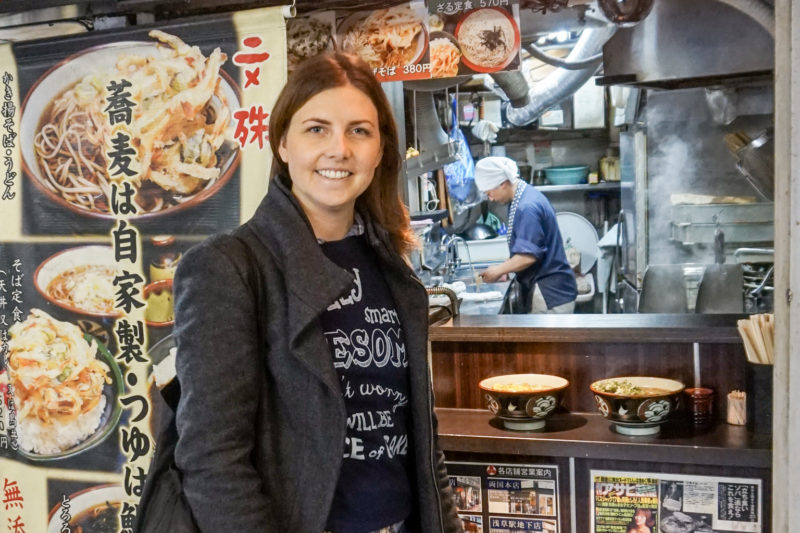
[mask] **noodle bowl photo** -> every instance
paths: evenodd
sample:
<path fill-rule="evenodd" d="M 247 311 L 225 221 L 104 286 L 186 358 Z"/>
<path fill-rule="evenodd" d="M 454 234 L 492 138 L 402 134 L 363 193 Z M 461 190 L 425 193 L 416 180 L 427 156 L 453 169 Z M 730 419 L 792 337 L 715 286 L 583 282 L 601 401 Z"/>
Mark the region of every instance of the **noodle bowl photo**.
<path fill-rule="evenodd" d="M 112 281 L 116 274 L 117 266 L 111 246 L 97 245 L 91 245 L 66 249 L 51 256 L 42 262 L 34 273 L 34 286 L 45 299 L 63 309 L 81 315 L 103 318 L 120 316 L 120 312 L 115 309 L 115 288 Z"/>
<path fill-rule="evenodd" d="M 420 60 L 424 54 L 427 43 L 426 30 L 422 18 L 407 3 L 390 8 L 381 9 L 364 14 L 358 13 L 346 18 L 339 29 L 342 41 L 341 47 L 344 52 L 357 54 L 374 69 L 381 67 L 400 67 L 414 63 Z"/>
<path fill-rule="evenodd" d="M 505 10 L 501 8 L 488 7 L 468 12 L 457 25 L 455 33 L 463 55 L 462 60 L 466 66 L 477 72 L 494 72 L 505 68 L 516 58 L 519 51 L 520 41 L 519 29 L 511 15 Z"/>
<path fill-rule="evenodd" d="M 232 137 L 232 112 L 239 106 L 238 87 L 221 68 L 228 58 L 217 47 L 207 57 L 195 46 L 191 46 L 172 35 L 154 29 L 150 34 L 154 42 L 123 42 L 107 44 L 85 50 L 68 58 L 41 76 L 28 93 L 23 106 L 20 133 L 24 167 L 35 186 L 48 197 L 74 212 L 94 217 L 111 218 L 111 184 L 126 177 L 134 187 L 138 218 L 172 212 L 201 202 L 214 194 L 227 182 L 238 164 L 238 146 Z M 130 113 L 126 124 L 110 117 L 107 87 L 113 82 L 119 84 L 124 80 L 130 85 L 125 87 Z M 129 145 L 135 152 L 124 174 L 108 156 L 121 125 L 130 138 Z"/>
<path fill-rule="evenodd" d="M 69 495 L 67 499 L 68 505 L 66 514 L 62 513 L 62 503 L 60 502 L 53 507 L 49 513 L 47 533 L 60 533 L 66 530 L 76 533 L 116 533 L 119 529 L 119 511 L 125 501 L 129 500 L 123 487 L 118 484 L 105 484 L 91 487 Z"/>

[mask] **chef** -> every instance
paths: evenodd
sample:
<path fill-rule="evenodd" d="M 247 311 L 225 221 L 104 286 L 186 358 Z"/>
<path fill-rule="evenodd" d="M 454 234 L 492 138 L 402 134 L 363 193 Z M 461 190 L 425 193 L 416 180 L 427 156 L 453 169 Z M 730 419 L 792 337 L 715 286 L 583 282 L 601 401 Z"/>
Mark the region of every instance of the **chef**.
<path fill-rule="evenodd" d="M 568 263 L 553 207 L 543 194 L 520 179 L 518 167 L 514 161 L 505 157 L 491 156 L 479 160 L 475 167 L 475 182 L 480 191 L 488 196 L 490 201 L 508 205 L 508 241 L 510 257 L 502 263 L 490 267 L 480 274 L 485 282 L 494 282 L 511 273 L 515 273 L 521 292 L 526 311 L 532 313 L 573 313 L 577 294 L 577 287 L 574 274 Z"/>

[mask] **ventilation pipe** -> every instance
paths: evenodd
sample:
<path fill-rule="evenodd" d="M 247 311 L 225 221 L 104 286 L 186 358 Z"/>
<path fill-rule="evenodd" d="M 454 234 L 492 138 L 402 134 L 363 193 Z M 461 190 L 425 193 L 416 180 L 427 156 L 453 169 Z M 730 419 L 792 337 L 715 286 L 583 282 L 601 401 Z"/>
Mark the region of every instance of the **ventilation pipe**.
<path fill-rule="evenodd" d="M 775 31 L 774 12 L 771 6 L 760 0 L 717 0 L 717 1 L 730 6 L 741 11 L 749 16 L 764 29 L 768 32 L 771 37 L 775 38 Z"/>
<path fill-rule="evenodd" d="M 415 133 L 419 141 L 419 145 L 423 151 L 432 147 L 436 147 L 447 144 L 449 140 L 447 133 L 443 130 L 436 111 L 433 92 L 416 92 L 415 97 L 416 108 L 415 115 Z"/>
<path fill-rule="evenodd" d="M 560 68 L 530 88 L 522 72 L 513 72 L 492 74 L 493 78 L 511 100 L 511 104 L 506 111 L 507 120 L 513 125 L 520 126 L 533 122 L 545 111 L 576 91 L 594 75 L 599 67 L 599 63 L 580 70 L 571 70 Z M 618 30 L 614 24 L 598 27 L 588 27 L 584 29 L 577 43 L 565 60 L 570 63 L 581 62 L 601 52 L 604 44 Z"/>

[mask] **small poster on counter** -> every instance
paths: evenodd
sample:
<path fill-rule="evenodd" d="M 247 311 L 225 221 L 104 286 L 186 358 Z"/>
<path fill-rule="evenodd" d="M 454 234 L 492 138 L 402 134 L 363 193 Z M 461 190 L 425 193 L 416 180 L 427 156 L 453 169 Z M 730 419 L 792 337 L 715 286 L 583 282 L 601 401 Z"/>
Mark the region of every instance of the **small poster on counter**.
<path fill-rule="evenodd" d="M 762 531 L 762 480 L 754 478 L 737 478 L 655 473 L 605 471 L 593 470 L 590 475 L 592 486 L 592 532 L 597 533 L 710 533 L 745 532 L 756 533 Z"/>
<path fill-rule="evenodd" d="M 552 465 L 480 463 L 460 462 L 447 462 L 447 467 L 459 514 L 465 532 L 505 533 L 534 531 L 559 532 L 558 517 L 558 466 Z"/>

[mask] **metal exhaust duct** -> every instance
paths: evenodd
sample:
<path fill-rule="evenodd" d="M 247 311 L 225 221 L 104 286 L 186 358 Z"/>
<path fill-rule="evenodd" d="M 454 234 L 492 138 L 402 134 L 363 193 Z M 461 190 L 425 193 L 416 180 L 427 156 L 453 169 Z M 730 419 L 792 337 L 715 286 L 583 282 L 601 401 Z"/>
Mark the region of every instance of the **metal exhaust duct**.
<path fill-rule="evenodd" d="M 511 100 L 511 104 L 506 111 L 507 120 L 513 125 L 520 126 L 533 122 L 545 111 L 574 93 L 596 73 L 599 65 L 579 70 L 569 70 L 560 68 L 530 88 L 522 72 L 512 72 L 492 74 L 493 78 Z M 565 60 L 569 62 L 580 62 L 601 52 L 603 46 L 617 31 L 615 24 L 598 27 L 588 27 L 584 29 L 578 41 Z M 528 103 L 520 106 L 515 105 L 525 101 L 521 94 L 525 90 Z"/>

